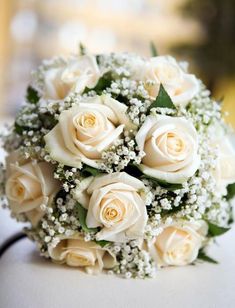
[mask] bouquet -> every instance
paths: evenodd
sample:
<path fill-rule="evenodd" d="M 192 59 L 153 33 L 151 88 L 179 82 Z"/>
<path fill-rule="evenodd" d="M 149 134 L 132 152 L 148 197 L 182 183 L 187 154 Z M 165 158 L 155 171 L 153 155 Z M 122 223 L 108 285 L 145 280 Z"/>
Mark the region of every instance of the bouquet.
<path fill-rule="evenodd" d="M 156 56 L 149 58 L 127 53 L 91 55 L 82 47 L 80 54 L 43 61 L 37 70 L 33 72 L 24 103 L 17 116 L 14 123 L 2 137 L 3 145 L 7 153 L 6 163 L 1 165 L 1 203 L 9 208 L 13 217 L 27 223 L 24 230 L 29 238 L 36 242 L 41 255 L 57 263 L 84 269 L 88 273 L 96 274 L 105 271 L 110 274 L 116 274 L 129 278 L 139 278 L 154 277 L 157 267 L 180 266 L 195 263 L 201 260 L 216 263 L 207 253 L 207 246 L 218 236 L 229 230 L 232 222 L 232 199 L 235 193 L 235 153 L 230 140 L 231 130 L 223 121 L 220 103 L 211 98 L 210 93 L 201 81 L 187 70 L 187 62 L 177 62 L 172 56 Z"/>

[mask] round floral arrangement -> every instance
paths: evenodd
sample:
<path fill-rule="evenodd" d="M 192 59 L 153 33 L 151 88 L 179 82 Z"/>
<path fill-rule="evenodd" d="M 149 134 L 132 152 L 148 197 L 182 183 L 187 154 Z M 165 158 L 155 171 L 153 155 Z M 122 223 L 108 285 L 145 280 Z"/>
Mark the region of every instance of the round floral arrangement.
<path fill-rule="evenodd" d="M 209 92 L 200 80 L 188 72 L 186 63 L 178 62 L 171 56 L 154 56 L 150 58 L 124 53 L 91 55 L 82 49 L 79 55 L 45 61 L 32 75 L 32 79 L 27 91 L 25 102 L 19 112 L 14 123 L 2 137 L 3 145 L 7 153 L 6 163 L 1 165 L 1 201 L 17 220 L 27 222 L 25 231 L 29 238 L 35 241 L 41 254 L 57 263 L 85 269 L 89 273 L 98 273 L 104 270 L 108 272 L 135 278 L 154 277 L 157 268 L 186 265 L 202 260 L 216 263 L 206 252 L 208 246 L 216 237 L 228 231 L 232 222 L 232 199 L 235 193 L 235 153 L 230 140 L 231 132 L 222 119 L 220 103 L 212 99 Z"/>

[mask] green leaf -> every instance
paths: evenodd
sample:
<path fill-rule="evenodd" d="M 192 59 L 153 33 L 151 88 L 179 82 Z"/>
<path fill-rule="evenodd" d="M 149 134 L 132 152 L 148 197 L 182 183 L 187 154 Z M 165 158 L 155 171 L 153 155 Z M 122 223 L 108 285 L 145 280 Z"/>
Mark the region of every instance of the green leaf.
<path fill-rule="evenodd" d="M 225 233 L 231 229 L 229 228 L 221 227 L 214 224 L 210 222 L 208 222 L 208 228 L 209 226 L 208 235 L 212 237 L 217 236 L 219 236 Z"/>
<path fill-rule="evenodd" d="M 230 210 L 230 215 L 228 223 L 230 225 L 234 223 L 234 218 L 233 211 L 233 207 L 231 207 Z"/>
<path fill-rule="evenodd" d="M 219 262 L 214 259 L 206 255 L 206 253 L 201 249 L 199 252 L 198 256 L 197 258 L 206 262 L 212 263 L 215 264 L 219 264 L 217 263 Z"/>
<path fill-rule="evenodd" d="M 158 56 L 158 53 L 155 45 L 151 40 L 150 44 L 150 48 L 152 56 L 154 57 Z"/>
<path fill-rule="evenodd" d="M 43 115 L 41 114 L 39 114 L 39 118 L 42 123 L 43 123 L 43 127 L 47 128 L 48 129 L 52 129 L 58 122 L 58 120 L 52 115 L 48 113 L 44 113 Z"/>
<path fill-rule="evenodd" d="M 86 49 L 84 45 L 80 42 L 79 47 L 80 55 L 83 56 L 81 55 L 86 55 Z"/>
<path fill-rule="evenodd" d="M 96 56 L 96 60 L 98 65 L 100 64 L 101 56 L 102 55 L 97 54 Z"/>
<path fill-rule="evenodd" d="M 24 130 L 24 128 L 23 127 L 19 125 L 15 122 L 14 128 L 15 132 L 19 135 L 22 135 Z"/>
<path fill-rule="evenodd" d="M 29 103 L 33 104 L 37 104 L 40 98 L 37 91 L 33 88 L 30 85 L 27 89 L 26 99 Z"/>
<path fill-rule="evenodd" d="M 141 171 L 138 167 L 139 166 L 131 163 L 129 164 L 125 167 L 123 171 L 137 178 L 141 177 L 143 175 Z"/>
<path fill-rule="evenodd" d="M 176 183 L 172 184 L 174 183 L 168 183 L 163 181 L 157 180 L 158 185 L 168 190 L 172 191 L 180 189 L 184 188 L 183 187 L 183 185 L 179 183 L 178 184 Z"/>
<path fill-rule="evenodd" d="M 229 200 L 233 198 L 234 196 L 235 198 L 235 183 L 231 184 L 230 183 L 227 187 L 227 192 L 226 199 Z"/>
<path fill-rule="evenodd" d="M 95 241 L 96 243 L 102 247 L 104 247 L 109 244 L 110 244 L 110 241 L 102 240 L 98 241 Z"/>
<path fill-rule="evenodd" d="M 83 176 L 87 177 L 93 175 L 91 176 L 96 176 L 102 173 L 100 170 L 87 165 L 85 165 L 81 171 L 81 172 Z"/>
<path fill-rule="evenodd" d="M 149 111 L 153 108 L 162 107 L 160 108 L 165 108 L 176 109 L 176 108 L 172 101 L 170 97 L 164 88 L 162 84 L 160 84 L 160 87 L 158 95 L 155 100 L 150 106 L 148 111 Z"/>
<path fill-rule="evenodd" d="M 28 131 L 32 129 L 33 128 L 30 128 L 26 126 L 18 124 L 17 121 L 14 123 L 14 130 L 18 135 L 22 135 L 23 133 L 23 131 Z"/>
<path fill-rule="evenodd" d="M 99 80 L 94 88 L 88 88 L 86 87 L 84 91 L 84 93 L 88 93 L 90 91 L 94 91 L 99 95 L 101 95 L 103 91 L 104 90 L 109 87 L 110 87 L 112 79 L 111 78 L 110 74 L 108 73 L 107 73 L 103 75 Z"/>
<path fill-rule="evenodd" d="M 77 215 L 82 228 L 84 232 L 96 232 L 99 230 L 96 228 L 88 228 L 86 223 L 87 211 L 81 204 L 77 202 L 76 206 L 75 207 L 75 215 Z"/>
<path fill-rule="evenodd" d="M 151 181 L 157 186 L 161 186 L 161 187 L 166 189 L 167 190 L 172 191 L 180 189 L 184 188 L 183 187 L 183 185 L 179 183 L 174 183 L 176 184 L 165 182 L 167 181 L 164 181 L 148 176 L 144 174 L 143 176 L 142 174 L 142 178 L 145 178 Z"/>

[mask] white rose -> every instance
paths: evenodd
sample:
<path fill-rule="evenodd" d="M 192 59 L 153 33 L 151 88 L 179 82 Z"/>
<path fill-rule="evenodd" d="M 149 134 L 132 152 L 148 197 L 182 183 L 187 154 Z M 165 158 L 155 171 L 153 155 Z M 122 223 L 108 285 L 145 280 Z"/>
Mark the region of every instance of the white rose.
<path fill-rule="evenodd" d="M 119 172 L 108 175 L 100 176 L 95 178 L 91 177 L 84 180 L 86 182 L 74 190 L 74 198 L 80 202 L 88 210 L 87 214 L 86 223 L 89 228 L 101 227 L 101 231 L 97 233 L 96 238 L 98 240 L 105 240 L 117 242 L 124 242 L 133 239 L 138 239 L 143 237 L 145 227 L 147 220 L 147 213 L 144 198 L 141 192 L 144 188 L 144 184 L 139 180 L 131 176 L 124 172 L 118 173 Z"/>
<path fill-rule="evenodd" d="M 233 146 L 228 136 L 222 136 L 221 139 L 220 139 L 215 142 L 214 142 L 213 146 L 217 147 L 218 151 L 218 157 L 216 167 L 213 173 L 214 177 L 215 178 L 218 190 L 224 195 L 226 195 L 227 191 L 226 189 L 227 185 L 235 183 L 235 151 Z"/>
<path fill-rule="evenodd" d="M 130 125 L 130 122 L 126 114 L 127 106 L 113 99 L 107 95 L 103 95 L 90 98 L 84 99 L 79 103 L 68 110 L 62 112 L 59 118 L 59 122 L 45 137 L 46 147 L 52 158 L 57 161 L 66 165 L 79 168 L 82 162 L 93 167 L 98 167 L 98 164 L 101 160 L 102 151 L 108 148 L 114 141 L 118 139 L 123 130 L 126 125 Z"/>
<path fill-rule="evenodd" d="M 49 255 L 54 262 L 62 264 L 65 263 L 70 266 L 75 267 L 81 267 L 85 269 L 87 273 L 92 274 L 96 274 L 100 273 L 104 269 L 110 269 L 114 267 L 116 263 L 115 257 L 107 248 L 103 248 L 94 242 L 89 241 L 87 242 L 79 236 L 73 236 L 75 237 L 66 238 L 60 237 L 57 246 L 49 246 L 48 251 Z"/>
<path fill-rule="evenodd" d="M 159 267 L 164 266 L 181 266 L 189 264 L 193 262 L 197 258 L 199 250 L 203 247 L 203 242 L 208 231 L 208 226 L 204 221 L 190 222 L 183 221 L 179 221 L 174 223 L 171 225 L 163 227 L 162 233 L 155 238 L 149 246 L 149 251 L 151 255 L 154 259 Z"/>
<path fill-rule="evenodd" d="M 80 94 L 86 87 L 91 88 L 95 86 L 98 81 L 100 77 L 100 73 L 95 57 L 89 55 L 85 55 L 77 58 L 70 59 L 68 63 L 58 67 L 48 69 L 44 74 L 44 99 L 50 99 L 57 100 L 64 99 L 72 90 Z"/>
<path fill-rule="evenodd" d="M 195 76 L 191 74 L 186 73 L 173 57 L 167 56 L 159 56 L 152 58 L 141 68 L 142 72 L 140 72 L 141 79 L 145 82 L 145 87 L 151 97 L 156 98 L 159 92 L 160 84 L 162 84 L 176 106 L 177 105 L 186 106 L 189 101 L 199 92 L 199 83 Z"/>
<path fill-rule="evenodd" d="M 198 149 L 198 140 L 197 133 L 193 125 L 186 119 L 179 117 L 159 116 L 148 116 L 136 136 L 136 141 L 140 150 L 145 152 L 145 155 L 140 166 L 140 168 L 144 174 L 170 183 L 182 183 L 194 174 L 198 168 L 200 163 L 200 159 L 197 153 Z"/>
<path fill-rule="evenodd" d="M 7 171 L 6 194 L 12 212 L 17 214 L 24 213 L 34 226 L 35 226 L 42 217 L 44 213 L 39 206 L 43 204 L 47 205 L 58 191 L 60 186 L 58 181 L 55 180 L 53 176 L 53 167 L 47 163 L 44 162 L 20 161 L 17 153 L 14 153 L 7 158 Z"/>

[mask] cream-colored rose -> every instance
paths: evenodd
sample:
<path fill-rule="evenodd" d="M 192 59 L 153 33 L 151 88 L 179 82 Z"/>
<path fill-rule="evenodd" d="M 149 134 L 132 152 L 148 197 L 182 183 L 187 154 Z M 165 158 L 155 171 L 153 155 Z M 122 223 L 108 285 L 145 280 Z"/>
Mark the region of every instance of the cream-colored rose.
<path fill-rule="evenodd" d="M 216 167 L 213 173 L 215 178 L 218 190 L 224 195 L 226 195 L 227 191 L 226 189 L 227 185 L 234 183 L 235 183 L 235 151 L 233 146 L 228 136 L 223 136 L 212 145 L 215 147 L 217 147 L 218 151 L 218 157 Z"/>
<path fill-rule="evenodd" d="M 103 248 L 94 242 L 88 241 L 87 243 L 81 236 L 75 236 L 68 238 L 60 237 L 58 243 L 55 247 L 50 245 L 48 251 L 50 258 L 57 263 L 61 264 L 65 263 L 69 266 L 76 267 L 81 267 L 85 269 L 87 273 L 92 274 L 96 274 L 100 273 L 104 269 L 110 269 L 114 267 L 116 263 L 115 257 L 107 248 Z"/>
<path fill-rule="evenodd" d="M 141 127 L 136 136 L 136 141 L 140 149 L 144 151 L 146 155 L 144 157 L 140 166 L 140 168 L 144 174 L 170 183 L 183 183 L 190 177 L 194 175 L 200 164 L 200 159 L 197 153 L 198 151 L 198 140 L 197 133 L 193 125 L 186 119 L 179 117 L 159 116 L 148 116 L 142 127 Z"/>
<path fill-rule="evenodd" d="M 80 94 L 86 87 L 91 88 L 95 86 L 98 81 L 100 77 L 100 73 L 95 57 L 89 55 L 86 55 L 75 58 L 75 57 L 71 58 L 68 62 L 62 66 L 57 67 L 48 69 L 44 74 L 44 92 L 43 99 L 50 99 L 57 100 L 64 99 L 72 90 Z"/>
<path fill-rule="evenodd" d="M 162 84 L 167 92 L 171 98 L 174 104 L 178 106 L 186 106 L 189 102 L 199 91 L 199 83 L 195 76 L 191 74 L 186 73 L 173 57 L 167 56 L 159 56 L 152 58 L 141 68 L 142 72 L 140 72 L 141 79 L 145 82 L 145 87 L 151 97 L 156 98 L 159 92 L 160 84 Z"/>
<path fill-rule="evenodd" d="M 154 241 L 149 245 L 149 250 L 151 255 L 154 259 L 159 267 L 164 266 L 181 266 L 189 264 L 196 260 L 199 250 L 202 246 L 208 231 L 208 226 L 204 221 L 190 222 L 183 221 L 179 221 L 174 223 L 171 225 L 163 227 L 162 233 L 156 237 Z"/>
<path fill-rule="evenodd" d="M 34 226 L 35 226 L 45 213 L 41 210 L 40 205 L 45 205 L 49 204 L 54 195 L 58 191 L 60 186 L 59 182 L 54 179 L 53 174 L 53 167 L 47 163 L 43 162 L 38 162 L 19 160 L 17 153 L 14 153 L 7 158 L 7 171 L 6 194 L 12 212 L 17 214 L 24 213 Z"/>
<path fill-rule="evenodd" d="M 66 165 L 79 168 L 82 162 L 93 167 L 98 167 L 98 164 L 101 160 L 102 151 L 109 147 L 114 141 L 118 139 L 125 126 L 131 125 L 129 119 L 126 114 L 127 106 L 113 99 L 107 95 L 103 95 L 85 99 L 68 110 L 62 112 L 59 118 L 59 122 L 45 137 L 46 147 L 52 158 L 57 161 Z"/>
<path fill-rule="evenodd" d="M 101 227 L 101 231 L 97 233 L 96 238 L 98 240 L 105 240 L 117 242 L 124 242 L 133 239 L 138 239 L 143 237 L 145 227 L 147 220 L 147 213 L 145 203 L 141 191 L 144 187 L 144 184 L 139 180 L 131 176 L 124 172 L 119 172 L 108 175 L 100 176 L 95 178 L 91 177 L 84 180 L 85 182 L 74 190 L 74 198 L 84 206 L 88 211 L 86 221 L 88 227 L 92 228 Z"/>

